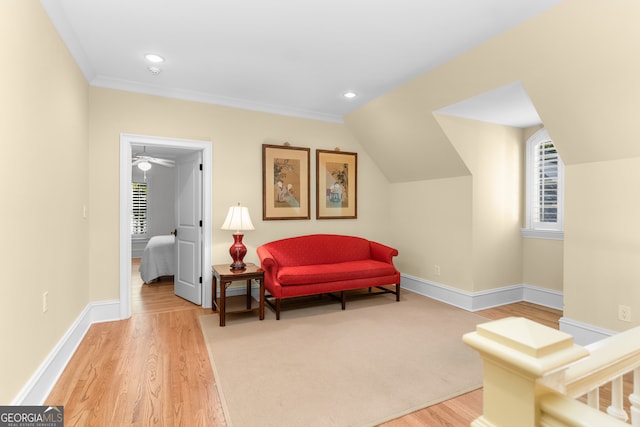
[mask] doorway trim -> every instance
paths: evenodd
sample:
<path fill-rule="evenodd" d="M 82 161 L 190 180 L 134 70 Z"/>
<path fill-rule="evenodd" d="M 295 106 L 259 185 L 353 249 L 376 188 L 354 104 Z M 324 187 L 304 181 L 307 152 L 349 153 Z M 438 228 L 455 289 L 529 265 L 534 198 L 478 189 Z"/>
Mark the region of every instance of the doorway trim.
<path fill-rule="evenodd" d="M 130 193 L 132 152 L 132 146 L 143 144 L 149 146 L 156 146 L 197 151 L 202 150 L 203 171 L 202 200 L 203 219 L 202 235 L 202 273 L 203 277 L 202 290 L 202 304 L 204 308 L 210 299 L 206 297 L 210 293 L 212 277 L 211 269 L 206 267 L 211 265 L 212 230 L 211 226 L 212 216 L 212 143 L 208 141 L 202 141 L 129 134 L 122 133 L 120 137 L 120 265 L 120 318 L 125 319 L 131 317 L 131 207 Z"/>

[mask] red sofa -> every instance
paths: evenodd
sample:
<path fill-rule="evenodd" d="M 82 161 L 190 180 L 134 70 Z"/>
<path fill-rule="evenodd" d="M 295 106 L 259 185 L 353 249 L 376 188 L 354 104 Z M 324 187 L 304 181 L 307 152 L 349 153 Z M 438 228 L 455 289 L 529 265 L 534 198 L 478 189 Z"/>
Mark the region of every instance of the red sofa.
<path fill-rule="evenodd" d="M 282 299 L 293 297 L 327 293 L 331 294 L 339 292 L 343 311 L 346 304 L 344 291 L 363 288 L 377 288 L 379 293 L 394 293 L 398 302 L 400 295 L 400 274 L 393 264 L 392 257 L 399 255 L 397 250 L 379 243 L 358 237 L 326 234 L 316 234 L 283 239 L 267 243 L 257 248 L 257 252 L 264 274 L 264 283 L 266 290 L 272 295 L 265 300 L 276 311 L 276 319 L 280 318 L 280 303 Z M 384 285 L 395 285 L 394 289 L 385 288 Z"/>

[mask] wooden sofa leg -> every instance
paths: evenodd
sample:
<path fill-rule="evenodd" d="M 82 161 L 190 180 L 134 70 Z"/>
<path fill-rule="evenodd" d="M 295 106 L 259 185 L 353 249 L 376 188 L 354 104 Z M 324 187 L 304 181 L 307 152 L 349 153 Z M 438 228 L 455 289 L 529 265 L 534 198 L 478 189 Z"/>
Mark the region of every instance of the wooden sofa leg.
<path fill-rule="evenodd" d="M 280 305 L 281 299 L 279 298 L 277 298 L 275 302 L 276 314 L 276 320 L 280 320 Z"/>
<path fill-rule="evenodd" d="M 341 291 L 341 296 L 342 310 L 345 310 L 346 306 L 346 304 L 345 291 Z"/>
<path fill-rule="evenodd" d="M 400 301 L 400 284 L 398 284 L 400 283 L 396 284 L 396 301 Z"/>

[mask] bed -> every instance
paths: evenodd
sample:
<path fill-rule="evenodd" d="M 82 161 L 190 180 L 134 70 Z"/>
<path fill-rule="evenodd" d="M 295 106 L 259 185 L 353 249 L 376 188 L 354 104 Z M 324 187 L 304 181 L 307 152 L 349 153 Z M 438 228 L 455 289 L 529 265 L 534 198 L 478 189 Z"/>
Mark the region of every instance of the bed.
<path fill-rule="evenodd" d="M 172 235 L 153 236 L 147 244 L 143 252 L 139 270 L 143 281 L 146 284 L 150 283 L 160 277 L 165 276 L 174 276 L 174 247 L 175 237 Z"/>

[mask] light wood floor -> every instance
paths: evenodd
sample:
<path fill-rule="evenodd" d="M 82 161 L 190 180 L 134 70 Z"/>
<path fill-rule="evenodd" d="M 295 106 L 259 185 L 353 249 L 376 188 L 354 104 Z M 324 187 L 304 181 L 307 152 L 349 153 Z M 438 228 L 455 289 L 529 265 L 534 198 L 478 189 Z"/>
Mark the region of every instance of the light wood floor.
<path fill-rule="evenodd" d="M 132 267 L 132 318 L 122 321 L 93 324 L 46 401 L 46 405 L 65 405 L 65 426 L 226 426 L 205 344 L 200 329 L 198 316 L 210 312 L 173 295 L 173 281 L 165 279 L 152 285 L 143 285 L 138 273 L 139 261 L 134 260 Z M 436 426 L 466 426 L 482 413 L 482 390 L 480 389 L 383 424 L 384 427 Z M 510 316 L 521 316 L 557 328 L 561 312 L 527 303 L 517 303 L 476 313 L 489 319 L 497 319 Z"/>

